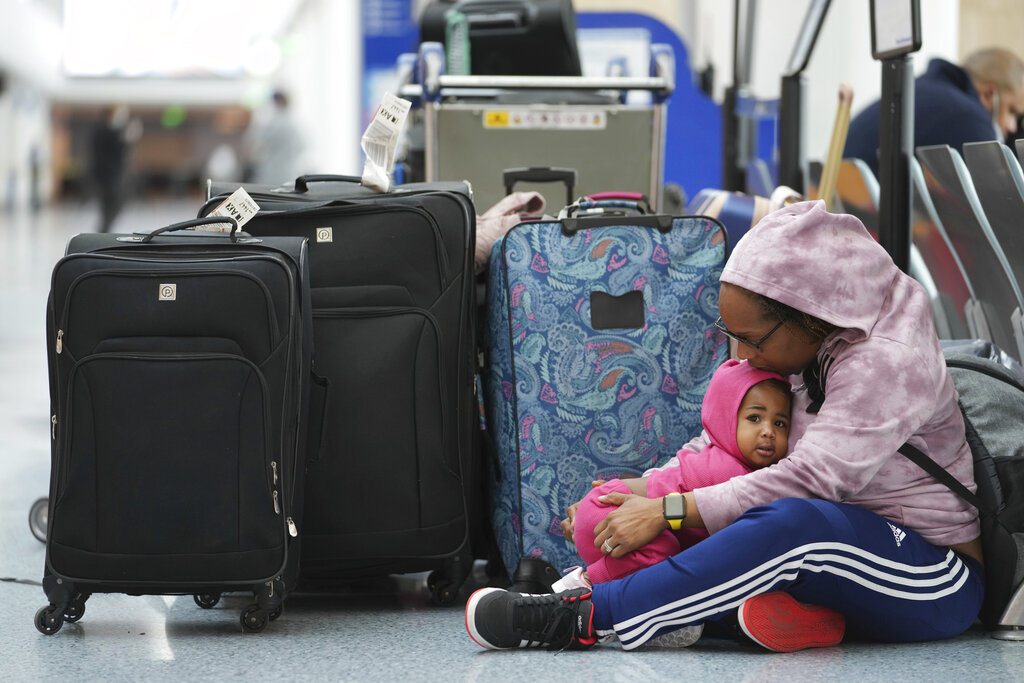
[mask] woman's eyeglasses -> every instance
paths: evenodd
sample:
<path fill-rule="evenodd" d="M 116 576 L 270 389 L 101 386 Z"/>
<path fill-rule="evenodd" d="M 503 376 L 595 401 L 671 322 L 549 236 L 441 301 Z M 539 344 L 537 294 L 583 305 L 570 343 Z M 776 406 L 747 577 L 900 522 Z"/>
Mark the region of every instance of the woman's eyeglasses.
<path fill-rule="evenodd" d="M 752 341 L 733 333 L 725 327 L 721 317 L 718 317 L 714 324 L 717 329 L 729 338 L 743 344 L 750 346 L 760 352 L 762 346 L 786 321 L 781 321 L 775 326 L 770 331 L 757 341 Z"/>

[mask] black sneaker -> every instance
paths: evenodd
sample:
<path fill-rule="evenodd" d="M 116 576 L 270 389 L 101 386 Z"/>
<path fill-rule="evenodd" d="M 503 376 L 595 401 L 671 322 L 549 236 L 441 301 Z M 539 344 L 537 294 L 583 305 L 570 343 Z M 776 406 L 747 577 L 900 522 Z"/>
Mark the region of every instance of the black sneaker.
<path fill-rule="evenodd" d="M 590 589 L 574 589 L 555 594 L 534 595 L 517 593 L 490 587 L 478 590 L 471 595 L 466 605 L 466 628 L 472 639 L 484 648 L 499 649 L 546 646 L 552 649 L 586 649 L 598 641 L 592 624 L 593 614 Z"/>

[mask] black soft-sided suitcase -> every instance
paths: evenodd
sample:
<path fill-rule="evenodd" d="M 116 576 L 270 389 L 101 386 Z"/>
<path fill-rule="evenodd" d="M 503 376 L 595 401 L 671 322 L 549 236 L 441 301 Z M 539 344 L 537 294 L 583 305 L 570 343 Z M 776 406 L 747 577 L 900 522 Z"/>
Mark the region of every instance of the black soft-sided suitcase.
<path fill-rule="evenodd" d="M 91 593 L 193 594 L 200 607 L 212 607 L 224 591 L 251 591 L 256 599 L 240 615 L 244 631 L 260 631 L 280 613 L 283 597 L 297 576 L 297 536 L 301 513 L 302 458 L 311 348 L 306 241 L 298 238 L 254 238 L 201 232 L 162 233 L 223 218 L 179 223 L 148 235 L 83 234 L 72 238 L 53 272 L 48 310 L 52 443 L 49 523 L 43 587 L 50 604 L 38 610 L 35 623 L 47 635 L 80 618 Z"/>
<path fill-rule="evenodd" d="M 287 235 L 309 238 L 314 330 L 314 374 L 301 571 L 309 586 L 363 577 L 433 570 L 429 580 L 437 603 L 452 602 L 469 571 L 486 523 L 481 469 L 476 454 L 479 420 L 474 398 L 474 262 L 475 214 L 466 183 L 404 185 L 380 195 L 358 185 L 358 178 L 339 176 L 306 176 L 285 187 L 244 186 L 261 209 L 244 227 L 256 236 Z M 237 184 L 210 185 L 210 199 L 199 213 L 210 212 L 237 188 Z"/>

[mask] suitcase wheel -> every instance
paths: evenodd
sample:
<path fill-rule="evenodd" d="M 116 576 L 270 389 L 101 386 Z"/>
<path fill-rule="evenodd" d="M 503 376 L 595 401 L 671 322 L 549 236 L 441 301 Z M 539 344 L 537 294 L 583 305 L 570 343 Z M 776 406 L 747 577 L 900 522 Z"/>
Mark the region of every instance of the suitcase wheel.
<path fill-rule="evenodd" d="M 78 621 L 84 616 L 85 610 L 85 602 L 87 597 L 78 592 L 63 612 L 63 620 L 69 623 L 73 623 Z"/>
<path fill-rule="evenodd" d="M 241 613 L 240 617 L 240 621 L 243 631 L 247 633 L 259 633 L 265 629 L 270 619 L 270 615 L 257 604 L 254 603 L 245 608 Z"/>
<path fill-rule="evenodd" d="M 64 619 L 55 605 L 50 604 L 41 608 L 36 612 L 34 621 L 36 627 L 39 632 L 45 635 L 52 635 L 58 632 L 63 625 Z"/>
<path fill-rule="evenodd" d="M 427 582 L 428 589 L 431 591 L 431 599 L 436 605 L 443 606 L 451 605 L 455 603 L 458 593 L 459 585 L 442 574 L 434 570 L 428 577 Z"/>
<path fill-rule="evenodd" d="M 31 506 L 29 516 L 29 524 L 30 530 L 34 537 L 41 542 L 45 543 L 48 523 L 48 497 L 43 497 L 36 500 Z"/>
<path fill-rule="evenodd" d="M 221 593 L 202 593 L 200 594 L 194 594 L 193 597 L 196 604 L 201 608 L 206 609 L 210 609 L 216 606 L 219 602 L 221 598 Z"/>

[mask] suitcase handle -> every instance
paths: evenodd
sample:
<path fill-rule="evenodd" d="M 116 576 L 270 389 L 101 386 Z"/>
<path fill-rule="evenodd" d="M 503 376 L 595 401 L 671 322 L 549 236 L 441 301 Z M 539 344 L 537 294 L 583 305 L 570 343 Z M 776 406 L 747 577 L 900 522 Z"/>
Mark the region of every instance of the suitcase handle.
<path fill-rule="evenodd" d="M 204 225 L 228 223 L 232 225 L 229 237 L 232 242 L 237 242 L 238 221 L 234 218 L 229 216 L 208 216 L 208 217 L 193 219 L 169 225 L 151 232 L 143 236 L 140 241 L 144 243 L 151 242 L 154 237 L 161 234 L 175 231 L 184 230 Z"/>
<path fill-rule="evenodd" d="M 559 218 L 568 217 L 580 217 L 603 214 L 610 215 L 628 215 L 632 216 L 641 215 L 648 215 L 653 213 L 646 201 L 637 201 L 629 199 L 608 199 L 594 200 L 590 198 L 583 198 L 565 207 L 559 214 Z"/>
<path fill-rule="evenodd" d="M 651 213 L 649 200 L 646 195 L 636 192 L 623 191 L 621 192 L 609 192 L 595 193 L 587 195 L 587 199 L 595 201 L 622 200 L 641 202 L 647 207 L 647 213 Z"/>
<path fill-rule="evenodd" d="M 578 175 L 576 169 L 551 167 L 531 167 L 527 168 L 512 168 L 503 170 L 503 179 L 507 196 L 512 193 L 514 185 L 518 182 L 563 182 L 567 188 L 567 197 L 566 204 L 571 204 L 575 186 L 578 180 Z"/>
<path fill-rule="evenodd" d="M 348 183 L 361 184 L 361 177 L 357 176 L 326 174 L 311 174 L 299 176 L 295 179 L 294 186 L 294 191 L 303 193 L 308 192 L 310 183 L 321 182 L 343 182 Z"/>
<path fill-rule="evenodd" d="M 563 234 L 571 236 L 582 230 L 599 227 L 616 226 L 642 227 L 653 228 L 663 233 L 671 232 L 674 217 L 667 215 L 655 214 L 649 215 L 627 217 L 615 216 L 599 216 L 575 218 L 564 218 L 560 220 Z"/>

